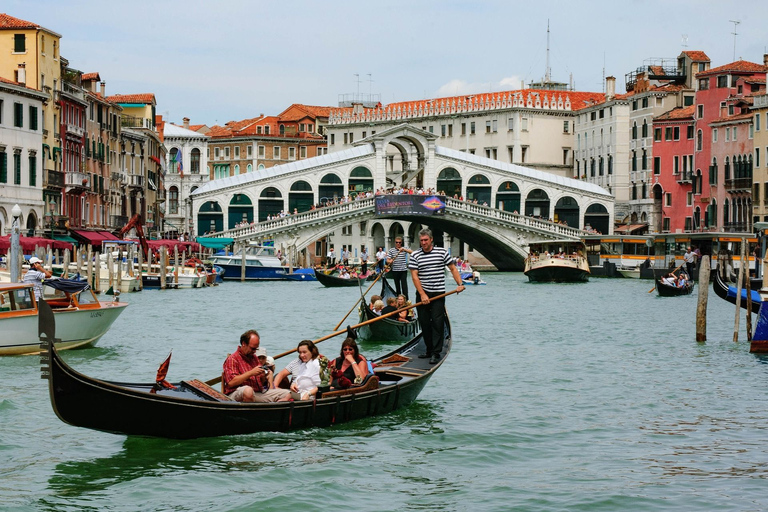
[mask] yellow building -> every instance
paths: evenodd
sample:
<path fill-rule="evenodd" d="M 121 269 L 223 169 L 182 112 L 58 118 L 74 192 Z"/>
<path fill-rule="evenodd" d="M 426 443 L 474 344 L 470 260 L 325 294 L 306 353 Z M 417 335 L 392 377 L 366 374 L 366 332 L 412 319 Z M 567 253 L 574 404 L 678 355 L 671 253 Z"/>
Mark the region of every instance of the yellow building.
<path fill-rule="evenodd" d="M 43 103 L 42 125 L 43 129 L 43 151 L 40 160 L 43 171 L 43 183 L 47 204 L 52 197 L 57 205 L 61 205 L 60 195 L 63 182 L 60 166 L 60 143 L 58 123 L 60 118 L 58 107 L 53 99 L 53 93 L 61 89 L 61 69 L 60 46 L 61 35 L 34 23 L 0 13 L 0 76 L 47 94 L 49 100 Z"/>

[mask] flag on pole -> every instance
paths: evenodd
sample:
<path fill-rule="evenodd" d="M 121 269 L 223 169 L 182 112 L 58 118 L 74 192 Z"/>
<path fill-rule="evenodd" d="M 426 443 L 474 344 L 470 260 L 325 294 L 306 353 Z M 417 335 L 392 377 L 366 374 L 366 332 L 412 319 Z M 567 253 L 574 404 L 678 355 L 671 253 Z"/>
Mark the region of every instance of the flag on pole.
<path fill-rule="evenodd" d="M 182 178 L 183 176 L 183 167 L 180 149 L 177 149 L 175 154 L 172 157 L 171 161 L 177 166 L 178 172 Z"/>

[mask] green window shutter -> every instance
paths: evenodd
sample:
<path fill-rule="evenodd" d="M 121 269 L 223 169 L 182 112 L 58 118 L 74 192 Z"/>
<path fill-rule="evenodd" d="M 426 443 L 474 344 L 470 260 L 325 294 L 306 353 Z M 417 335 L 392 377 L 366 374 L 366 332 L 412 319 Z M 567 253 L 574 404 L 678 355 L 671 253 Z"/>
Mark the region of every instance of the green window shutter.
<path fill-rule="evenodd" d="M 7 153 L 3 151 L 4 152 L 0 152 L 0 183 L 7 183 Z"/>
<path fill-rule="evenodd" d="M 14 155 L 14 185 L 21 185 L 21 155 L 16 153 Z"/>
<path fill-rule="evenodd" d="M 38 111 L 37 107 L 31 106 L 29 107 L 30 125 L 30 130 L 35 131 L 39 130 L 38 129 Z"/>
<path fill-rule="evenodd" d="M 14 34 L 14 52 L 18 53 L 22 53 L 26 51 L 25 42 L 25 34 Z"/>
<path fill-rule="evenodd" d="M 14 127 L 23 127 L 23 104 L 19 103 L 14 103 Z"/>
<path fill-rule="evenodd" d="M 35 188 L 36 184 L 36 156 L 29 156 L 29 185 Z"/>

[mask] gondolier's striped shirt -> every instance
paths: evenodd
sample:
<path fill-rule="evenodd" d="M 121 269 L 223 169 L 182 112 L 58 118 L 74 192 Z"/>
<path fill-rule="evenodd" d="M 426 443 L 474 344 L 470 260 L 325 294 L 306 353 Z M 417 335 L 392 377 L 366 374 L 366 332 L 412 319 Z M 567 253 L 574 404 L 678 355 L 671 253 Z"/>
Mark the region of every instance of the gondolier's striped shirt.
<path fill-rule="evenodd" d="M 425 292 L 440 293 L 445 293 L 445 267 L 451 263 L 452 261 L 448 252 L 445 248 L 434 246 L 428 254 L 421 249 L 417 250 L 412 253 L 408 267 L 411 270 L 417 270 L 422 287 Z"/>
<path fill-rule="evenodd" d="M 408 271 L 408 253 L 404 251 L 400 252 L 397 248 L 393 248 L 388 251 L 387 258 L 391 258 L 393 260 L 391 266 L 392 271 Z"/>

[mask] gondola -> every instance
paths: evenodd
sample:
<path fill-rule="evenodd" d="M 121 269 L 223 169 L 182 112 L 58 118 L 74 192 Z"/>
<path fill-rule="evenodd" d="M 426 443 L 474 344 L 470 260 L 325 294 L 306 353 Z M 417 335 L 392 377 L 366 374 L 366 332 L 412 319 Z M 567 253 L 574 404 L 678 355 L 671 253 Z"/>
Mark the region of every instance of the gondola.
<path fill-rule="evenodd" d="M 357 329 L 357 335 L 363 341 L 393 341 L 403 342 L 413 338 L 419 331 L 419 321 L 414 317 L 411 321 L 407 322 L 386 318 L 376 322 L 362 326 Z M 363 299 L 359 311 L 359 317 L 360 323 L 376 318 L 378 316 L 371 309 L 369 304 Z M 395 291 L 386 279 L 386 275 L 381 277 L 382 285 L 381 297 L 385 303 L 388 298 L 397 296 Z"/>
<path fill-rule="evenodd" d="M 314 427 L 324 427 L 387 413 L 407 406 L 415 400 L 430 378 L 446 359 L 451 347 L 450 327 L 446 319 L 446 338 L 442 359 L 434 365 L 416 356 L 426 351 L 420 334 L 394 351 L 373 360 L 375 371 L 360 387 L 328 392 L 313 400 L 271 403 L 242 403 L 233 401 L 201 381 L 187 380 L 173 383 L 173 390 L 154 383 L 128 383 L 98 380 L 78 372 L 65 363 L 50 340 L 55 339 L 55 324 L 51 310 L 42 302 L 39 326 L 42 353 L 41 362 L 42 377 L 48 380 L 50 400 L 55 413 L 64 422 L 74 426 L 119 434 L 181 439 L 247 434 L 264 431 L 290 431 Z"/>
<path fill-rule="evenodd" d="M 666 297 L 678 296 L 687 295 L 691 294 L 694 288 L 694 281 L 687 281 L 684 287 L 680 287 L 672 286 L 665 283 L 659 278 L 656 282 L 656 289 L 659 296 Z"/>
<path fill-rule="evenodd" d="M 715 271 L 715 277 L 713 283 L 713 290 L 718 296 L 732 304 L 736 304 L 737 287 L 724 282 L 719 272 Z M 757 313 L 761 304 L 761 299 L 756 286 L 751 289 L 752 312 Z M 747 309 L 747 298 L 746 287 L 742 287 L 740 304 L 741 308 Z M 755 286 L 754 279 L 750 286 Z M 758 286 L 762 286 L 761 282 Z"/>
<path fill-rule="evenodd" d="M 315 272 L 315 276 L 322 285 L 328 287 L 359 287 L 363 283 L 371 277 L 362 278 L 357 278 L 351 277 L 346 279 L 338 276 L 338 274 L 326 274 L 321 270 Z"/>

